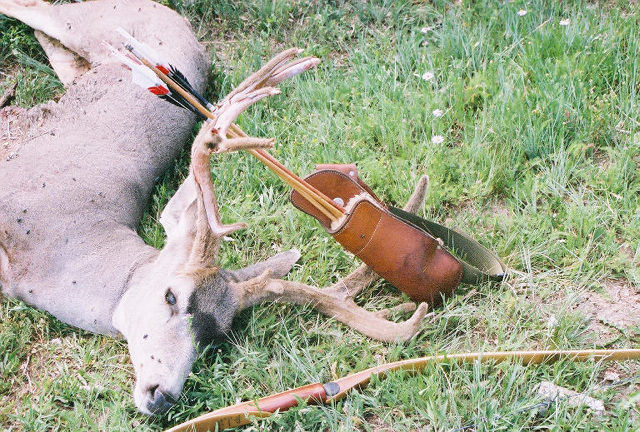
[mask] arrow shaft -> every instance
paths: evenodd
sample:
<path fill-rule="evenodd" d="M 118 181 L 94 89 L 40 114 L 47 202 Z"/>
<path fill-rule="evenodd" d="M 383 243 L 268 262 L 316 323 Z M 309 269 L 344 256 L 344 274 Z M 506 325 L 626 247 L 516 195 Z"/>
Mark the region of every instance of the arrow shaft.
<path fill-rule="evenodd" d="M 261 149 L 255 149 L 248 152 L 258 159 L 289 185 L 291 187 L 302 195 L 332 221 L 339 219 L 344 213 L 344 209 L 332 200 L 289 170 L 266 151 Z M 138 58 L 143 64 L 154 72 L 161 80 L 185 99 L 201 113 L 210 119 L 215 120 L 215 116 L 193 96 L 160 70 L 153 64 L 145 58 Z M 233 124 L 230 131 L 233 136 L 247 136 L 238 126 Z"/>

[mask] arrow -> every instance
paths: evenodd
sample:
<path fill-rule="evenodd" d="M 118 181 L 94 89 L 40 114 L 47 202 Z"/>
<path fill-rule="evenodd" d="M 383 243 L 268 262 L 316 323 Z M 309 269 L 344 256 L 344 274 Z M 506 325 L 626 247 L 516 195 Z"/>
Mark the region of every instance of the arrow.
<path fill-rule="evenodd" d="M 140 42 L 122 28 L 118 28 L 115 30 L 127 40 L 125 46 L 138 60 L 145 59 L 162 73 L 170 78 L 188 93 L 192 95 L 203 105 L 210 111 L 214 106 L 195 90 L 188 80 L 179 70 L 163 59 L 157 52 L 147 45 Z M 203 119 L 207 118 L 203 114 L 199 112 L 185 100 L 188 106 L 183 107 L 199 114 Z"/>
<path fill-rule="evenodd" d="M 108 43 L 103 42 L 104 45 L 111 53 L 115 57 L 125 66 L 132 71 L 132 82 L 137 85 L 149 91 L 153 94 L 170 103 L 181 108 L 187 109 L 197 114 L 204 120 L 205 116 L 194 108 L 185 98 L 178 93 L 174 92 L 147 67 L 137 58 L 131 55 L 125 55 L 121 53 Z"/>
<path fill-rule="evenodd" d="M 170 97 L 169 101 L 180 106 L 185 103 L 188 109 L 199 114 L 201 118 L 208 120 L 215 120 L 218 109 L 229 102 L 228 98 L 216 107 L 195 91 L 183 74 L 167 62 L 161 61 L 158 54 L 151 48 L 135 39 L 124 30 L 119 29 L 120 34 L 129 42 L 124 46 L 136 60 L 136 66 L 140 64 L 145 67 L 164 83 L 171 93 L 160 97 Z M 252 149 L 248 152 L 258 159 L 332 221 L 340 218 L 344 213 L 344 209 L 332 200 L 289 170 L 285 166 L 263 149 Z M 278 61 L 269 80 L 264 84 L 275 85 L 288 78 L 294 76 L 315 66 L 320 61 L 312 56 L 278 66 Z M 235 124 L 231 124 L 228 134 L 230 138 L 246 137 L 245 133 Z M 300 52 L 296 49 L 290 49 L 277 56 L 272 62 L 280 57 L 284 59 Z M 254 76 L 259 76 L 261 71 L 255 72 Z M 233 93 L 226 97 L 232 97 Z M 122 55 L 112 48 L 118 54 Z"/>

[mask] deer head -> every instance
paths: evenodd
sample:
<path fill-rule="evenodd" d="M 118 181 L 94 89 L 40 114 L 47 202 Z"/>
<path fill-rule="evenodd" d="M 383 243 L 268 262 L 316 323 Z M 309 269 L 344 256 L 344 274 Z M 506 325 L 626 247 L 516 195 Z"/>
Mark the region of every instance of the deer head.
<path fill-rule="evenodd" d="M 292 60 L 300 50 L 290 49 L 278 55 L 223 99 L 214 110 L 215 120 L 204 123 L 192 146 L 189 175 L 163 211 L 160 220 L 167 234 L 166 246 L 148 262 L 142 263 L 133 271 L 127 291 L 115 310 L 113 324 L 127 340 L 136 375 L 134 398 L 139 410 L 147 414 L 163 413 L 177 400 L 194 361 L 197 347 L 224 337 L 229 330 L 234 315 L 241 310 L 265 300 L 282 300 L 302 304 L 311 303 L 319 310 L 374 338 L 390 341 L 407 339 L 413 336 L 426 312 L 426 303 L 416 308 L 413 303 L 399 306 L 404 310 L 417 309 L 410 320 L 402 323 L 386 321 L 387 311 L 369 312 L 356 305 L 353 299 L 358 292 L 378 277 L 364 265 L 331 288 L 323 289 L 279 279 L 287 273 L 300 256 L 295 250 L 282 253 L 263 262 L 235 271 L 219 269 L 215 261 L 222 237 L 245 227 L 243 223 L 225 225 L 221 223 L 209 168 L 209 157 L 214 154 L 244 149 L 268 148 L 274 144 L 272 139 L 247 137 L 232 124 L 239 114 L 252 104 L 279 91 L 273 86 L 285 79 L 312 67 L 319 61 L 314 58 Z M 408 210 L 413 210 L 421 204 L 426 190 L 426 180 L 422 180 Z"/>

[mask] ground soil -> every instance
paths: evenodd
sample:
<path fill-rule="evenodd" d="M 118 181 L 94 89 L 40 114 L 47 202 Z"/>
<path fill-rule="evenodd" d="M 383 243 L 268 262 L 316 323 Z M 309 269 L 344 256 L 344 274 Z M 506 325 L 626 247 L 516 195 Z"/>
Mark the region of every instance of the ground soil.
<path fill-rule="evenodd" d="M 590 318 L 588 331 L 596 344 L 601 345 L 612 343 L 620 336 L 626 333 L 631 336 L 640 332 L 640 295 L 630 282 L 619 280 L 609 280 L 604 283 L 602 292 L 586 292 L 577 306 L 577 310 Z"/>

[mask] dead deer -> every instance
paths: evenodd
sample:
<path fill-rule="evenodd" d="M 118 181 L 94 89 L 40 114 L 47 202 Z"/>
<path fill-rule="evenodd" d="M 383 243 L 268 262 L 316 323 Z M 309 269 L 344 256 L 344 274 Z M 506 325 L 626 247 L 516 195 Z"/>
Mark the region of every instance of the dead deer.
<path fill-rule="evenodd" d="M 255 138 L 228 138 L 227 132 L 239 114 L 260 99 L 278 93 L 272 86 L 297 73 L 296 50 L 287 50 L 241 84 L 216 107 L 216 120 L 203 125 L 192 146 L 188 177 L 165 207 L 160 220 L 168 238 L 162 251 L 146 245 L 135 232 L 156 178 L 165 171 L 187 138 L 194 118 L 131 86 L 126 71 L 112 62 L 100 44 L 104 39 L 116 46 L 113 29 L 120 26 L 167 56 L 194 81 L 196 88 L 202 88 L 207 69 L 203 52 L 184 19 L 168 9 L 146 0 L 106 1 L 50 6 L 38 1 L 1 0 L 0 12 L 20 19 L 39 31 L 38 36 L 68 90 L 59 102 L 16 113 L 10 109 L 2 111 L 0 130 L 11 130 L 11 156 L 3 153 L 0 168 L 0 279 L 3 293 L 49 312 L 62 321 L 93 332 L 126 338 L 136 377 L 134 400 L 141 413 L 162 414 L 178 399 L 199 347 L 226 336 L 236 313 L 263 301 L 278 300 L 309 305 L 370 337 L 386 341 L 407 340 L 417 332 L 428 305 L 405 304 L 398 307 L 406 311 L 416 309 L 411 318 L 399 324 L 386 319 L 390 311 L 369 312 L 353 302 L 357 293 L 379 277 L 364 265 L 329 288 L 324 289 L 281 279 L 301 256 L 294 249 L 240 270 L 219 270 L 216 260 L 222 237 L 246 226 L 241 223 L 222 225 L 209 170 L 209 155 L 244 149 L 271 147 L 274 140 Z M 428 182 L 422 178 L 405 210 L 414 211 L 422 206 Z M 100 22 L 86 18 L 101 16 Z"/>

